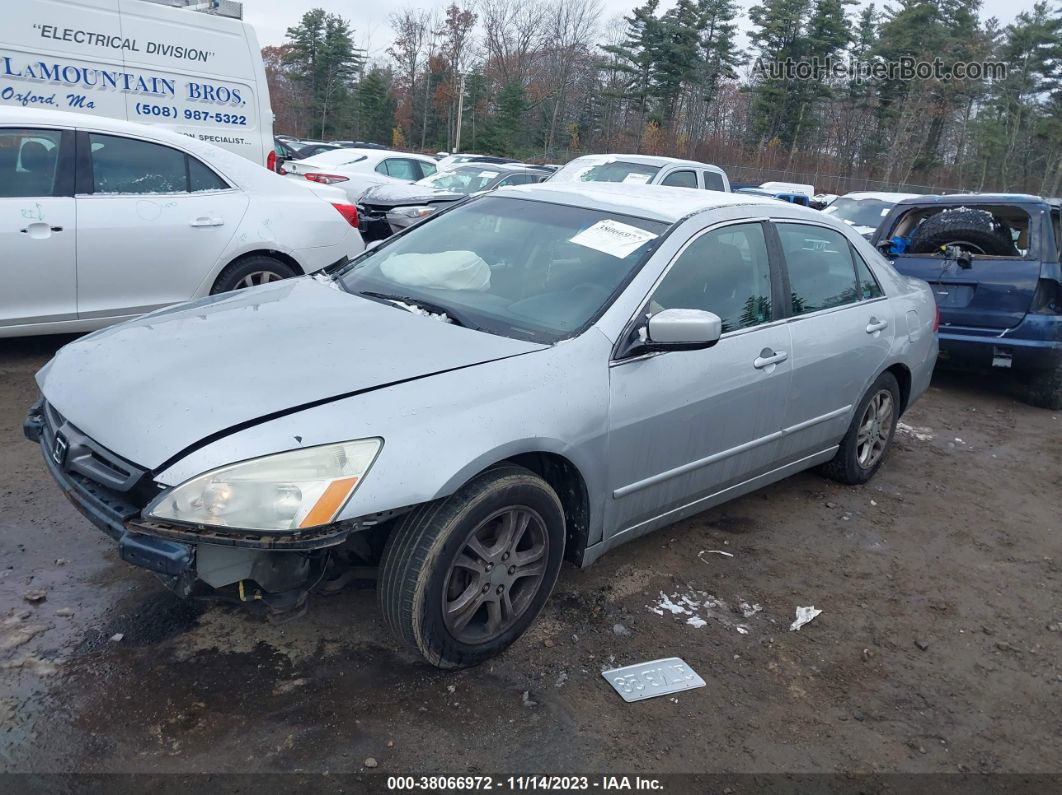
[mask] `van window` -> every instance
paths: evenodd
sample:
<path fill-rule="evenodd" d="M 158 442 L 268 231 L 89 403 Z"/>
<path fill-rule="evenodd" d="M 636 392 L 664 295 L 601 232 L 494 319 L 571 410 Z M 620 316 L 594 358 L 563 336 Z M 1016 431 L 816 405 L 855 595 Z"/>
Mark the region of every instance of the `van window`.
<path fill-rule="evenodd" d="M 691 170 L 681 170 L 672 172 L 662 180 L 661 185 L 668 186 L 688 188 L 698 188 L 697 178 L 695 172 Z"/>
<path fill-rule="evenodd" d="M 18 128 L 0 129 L 0 197 L 47 197 L 57 195 L 56 191 L 61 135 L 61 131 Z"/>
<path fill-rule="evenodd" d="M 850 244 L 841 233 L 823 227 L 779 222 L 777 226 L 789 276 L 793 314 L 799 315 L 855 302 L 858 296 Z"/>
<path fill-rule="evenodd" d="M 135 139 L 89 133 L 94 193 L 148 194 L 186 192 L 188 184 L 184 153 L 166 146 Z"/>
<path fill-rule="evenodd" d="M 725 191 L 726 187 L 722 175 L 717 172 L 706 170 L 702 172 L 705 189 L 720 191 Z"/>

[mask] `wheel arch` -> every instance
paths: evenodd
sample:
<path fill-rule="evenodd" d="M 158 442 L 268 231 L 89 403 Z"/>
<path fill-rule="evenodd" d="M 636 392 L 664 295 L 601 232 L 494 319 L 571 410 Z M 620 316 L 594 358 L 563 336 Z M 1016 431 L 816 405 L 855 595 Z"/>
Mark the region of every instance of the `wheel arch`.
<path fill-rule="evenodd" d="M 891 365 L 882 372 L 889 372 L 895 377 L 900 389 L 900 409 L 899 414 L 902 415 L 906 410 L 909 404 L 912 386 L 912 374 L 910 369 L 903 363 L 898 362 Z"/>
<path fill-rule="evenodd" d="M 230 266 L 243 260 L 253 256 L 266 256 L 277 260 L 291 267 L 296 271 L 296 275 L 304 275 L 305 271 L 298 261 L 289 254 L 275 249 L 260 248 L 244 252 L 234 257 L 224 264 L 218 271 L 214 278 L 215 283 L 222 272 Z"/>
<path fill-rule="evenodd" d="M 531 471 L 547 482 L 559 497 L 565 515 L 566 533 L 565 558 L 579 565 L 590 536 L 592 512 L 589 486 L 579 466 L 568 456 L 558 450 L 559 445 L 550 444 L 548 440 L 540 440 L 538 445 L 510 445 L 481 457 L 458 472 L 440 489 L 436 496 L 440 498 L 450 495 L 464 484 L 484 471 L 503 464 L 515 464 Z"/>

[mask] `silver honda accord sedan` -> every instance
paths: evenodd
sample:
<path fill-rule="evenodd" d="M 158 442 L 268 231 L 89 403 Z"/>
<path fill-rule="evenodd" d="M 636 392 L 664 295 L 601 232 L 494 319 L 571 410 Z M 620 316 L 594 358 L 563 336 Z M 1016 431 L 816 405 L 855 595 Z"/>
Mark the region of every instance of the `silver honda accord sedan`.
<path fill-rule="evenodd" d="M 386 625 L 431 663 L 445 669 L 475 664 L 505 649 L 526 630 L 548 597 L 564 559 L 585 567 L 614 546 L 810 467 L 846 484 L 863 483 L 883 464 L 899 417 L 928 386 L 937 351 L 935 303 L 927 284 L 899 275 L 858 233 L 822 214 L 767 198 L 654 186 L 546 183 L 497 191 L 442 212 L 325 275 L 288 280 L 168 308 L 82 338 L 62 348 L 37 376 L 42 396 L 24 424 L 60 487 L 91 521 L 114 538 L 125 561 L 153 570 L 181 596 L 230 597 L 276 612 L 301 609 L 309 592 L 335 589 L 353 577 L 375 577 Z"/>

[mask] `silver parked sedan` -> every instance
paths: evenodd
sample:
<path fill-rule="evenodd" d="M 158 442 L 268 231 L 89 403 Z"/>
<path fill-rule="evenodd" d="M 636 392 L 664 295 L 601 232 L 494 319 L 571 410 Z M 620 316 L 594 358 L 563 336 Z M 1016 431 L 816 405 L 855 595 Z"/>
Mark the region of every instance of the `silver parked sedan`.
<path fill-rule="evenodd" d="M 882 465 L 900 415 L 927 388 L 937 351 L 935 303 L 925 283 L 901 276 L 852 229 L 817 212 L 757 197 L 646 186 L 547 183 L 498 191 L 452 208 L 388 240 L 325 277 L 300 278 L 164 309 L 65 346 L 38 376 L 42 397 L 25 422 L 55 479 L 84 514 L 117 541 L 124 560 L 153 570 L 181 595 L 219 594 L 280 610 L 299 607 L 313 588 L 332 588 L 377 566 L 379 600 L 388 626 L 432 663 L 443 668 L 475 664 L 499 652 L 523 633 L 545 603 L 565 558 L 585 567 L 614 546 L 810 467 L 848 484 L 863 483 Z"/>

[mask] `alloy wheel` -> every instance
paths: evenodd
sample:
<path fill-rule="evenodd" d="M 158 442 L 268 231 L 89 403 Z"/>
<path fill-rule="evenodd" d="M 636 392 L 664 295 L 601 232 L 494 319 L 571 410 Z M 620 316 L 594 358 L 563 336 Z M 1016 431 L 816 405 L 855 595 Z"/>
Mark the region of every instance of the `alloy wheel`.
<path fill-rule="evenodd" d="M 856 442 L 856 456 L 859 466 L 865 469 L 869 469 L 877 464 L 885 452 L 892 431 L 894 408 L 893 396 L 889 390 L 881 389 L 871 398 L 860 421 Z"/>
<path fill-rule="evenodd" d="M 509 506 L 490 515 L 468 535 L 445 580 L 443 598 L 443 616 L 445 625 L 456 640 L 474 645 L 494 639 L 510 628 L 527 609 L 538 591 L 546 572 L 549 555 L 549 537 L 544 520 L 536 511 L 524 506 Z"/>
<path fill-rule="evenodd" d="M 236 284 L 235 289 L 242 289 L 281 280 L 282 276 L 271 271 L 256 271 L 247 275 Z"/>

